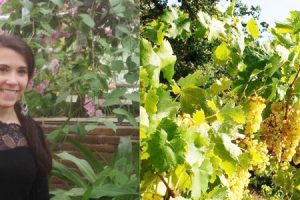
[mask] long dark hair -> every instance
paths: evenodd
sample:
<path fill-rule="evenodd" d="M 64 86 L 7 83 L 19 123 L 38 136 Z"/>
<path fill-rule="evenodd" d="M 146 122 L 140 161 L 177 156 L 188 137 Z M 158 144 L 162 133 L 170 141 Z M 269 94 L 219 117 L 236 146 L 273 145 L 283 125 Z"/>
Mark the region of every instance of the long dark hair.
<path fill-rule="evenodd" d="M 19 121 L 21 125 L 21 129 L 26 139 L 28 144 L 32 151 L 35 157 L 38 166 L 39 172 L 45 175 L 49 175 L 51 171 L 52 167 L 52 157 L 45 138 L 43 130 L 39 124 L 35 121 L 28 115 L 24 116 L 21 112 L 21 108 L 20 103 L 16 103 L 14 107 Z M 34 55 L 31 48 L 20 38 L 16 36 L 7 34 L 2 34 L 0 37 L 0 48 L 8 48 L 18 53 L 23 56 L 25 60 L 28 67 L 28 81 L 32 78 L 34 71 L 35 66 L 35 62 Z"/>

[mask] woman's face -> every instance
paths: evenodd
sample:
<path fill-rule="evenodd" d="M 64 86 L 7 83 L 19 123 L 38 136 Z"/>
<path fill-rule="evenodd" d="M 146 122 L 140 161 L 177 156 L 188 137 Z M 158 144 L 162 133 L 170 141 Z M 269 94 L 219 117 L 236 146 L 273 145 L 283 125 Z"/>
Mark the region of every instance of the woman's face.
<path fill-rule="evenodd" d="M 0 108 L 5 108 L 14 106 L 15 104 L 21 97 L 24 93 L 28 82 L 28 67 L 26 63 L 25 59 L 22 55 L 11 49 L 7 48 L 0 48 Z"/>

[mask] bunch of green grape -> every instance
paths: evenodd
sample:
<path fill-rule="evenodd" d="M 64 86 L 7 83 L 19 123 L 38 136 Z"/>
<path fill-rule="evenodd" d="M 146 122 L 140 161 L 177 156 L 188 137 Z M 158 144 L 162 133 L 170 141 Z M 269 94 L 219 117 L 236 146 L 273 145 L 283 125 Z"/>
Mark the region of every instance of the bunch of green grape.
<path fill-rule="evenodd" d="M 234 173 L 227 179 L 229 184 L 229 191 L 228 195 L 227 200 L 232 200 L 243 199 L 243 196 L 248 193 L 248 189 L 247 189 L 249 182 L 250 174 L 247 169 L 240 167 L 238 167 L 237 171 Z"/>
<path fill-rule="evenodd" d="M 249 153 L 251 158 L 249 164 L 249 170 L 251 170 L 253 171 L 258 175 L 263 173 L 268 165 L 270 164 L 269 161 L 268 149 L 266 144 L 262 141 L 258 141 L 257 139 L 252 139 L 249 137 L 247 137 L 241 142 L 242 148 L 247 149 L 247 150 Z"/>
<path fill-rule="evenodd" d="M 292 160 L 293 157 L 296 152 L 296 149 L 299 143 L 300 137 L 300 109 L 290 109 L 286 120 L 283 121 L 282 142 L 283 150 L 281 158 L 281 166 L 285 168 L 287 168 L 288 163 Z"/>
<path fill-rule="evenodd" d="M 282 153 L 282 146 L 281 141 L 283 125 L 284 116 L 283 111 L 283 104 L 280 102 L 276 102 L 271 105 L 271 109 L 272 113 L 270 114 L 268 118 L 265 119 L 261 125 L 261 130 L 260 132 L 262 141 L 266 144 L 269 151 L 275 158 L 276 160 L 280 162 Z"/>
<path fill-rule="evenodd" d="M 252 134 L 257 132 L 260 128 L 260 125 L 262 121 L 262 115 L 261 117 L 262 112 L 266 106 L 265 104 L 265 100 L 261 97 L 259 96 L 255 96 L 250 98 L 248 111 L 246 119 L 245 133 L 253 136 Z"/>

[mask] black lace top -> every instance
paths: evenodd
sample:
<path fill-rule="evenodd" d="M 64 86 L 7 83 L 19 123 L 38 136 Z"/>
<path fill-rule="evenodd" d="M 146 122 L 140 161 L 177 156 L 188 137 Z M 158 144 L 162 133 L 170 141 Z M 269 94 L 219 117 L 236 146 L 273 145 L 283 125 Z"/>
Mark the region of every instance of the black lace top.
<path fill-rule="evenodd" d="M 11 123 L 11 124 L 4 123 L 0 121 L 0 199 L 7 200 L 48 200 L 49 196 L 47 179 L 45 176 L 41 176 L 38 171 L 35 159 L 31 150 L 28 146 L 25 138 L 21 131 L 20 125 Z"/>

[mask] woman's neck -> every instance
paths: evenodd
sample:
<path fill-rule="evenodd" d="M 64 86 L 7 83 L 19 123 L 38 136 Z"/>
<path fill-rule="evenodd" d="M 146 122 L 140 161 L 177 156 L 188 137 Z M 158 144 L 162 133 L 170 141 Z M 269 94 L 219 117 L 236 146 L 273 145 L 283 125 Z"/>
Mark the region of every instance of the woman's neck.
<path fill-rule="evenodd" d="M 19 123 L 19 122 L 18 118 L 14 109 L 14 107 L 0 107 L 0 121 L 7 123 Z"/>

